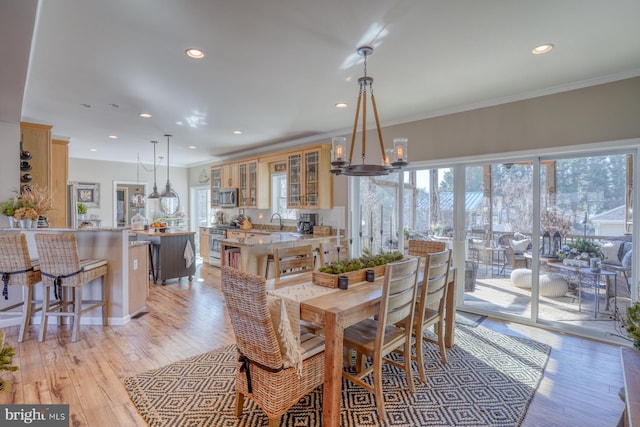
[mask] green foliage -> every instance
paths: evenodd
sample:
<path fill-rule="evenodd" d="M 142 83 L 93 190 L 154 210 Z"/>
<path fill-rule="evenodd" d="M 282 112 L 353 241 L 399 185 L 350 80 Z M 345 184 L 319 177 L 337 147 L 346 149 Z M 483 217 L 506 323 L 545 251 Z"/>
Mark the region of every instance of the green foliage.
<path fill-rule="evenodd" d="M 341 260 L 338 262 L 334 262 L 319 268 L 320 272 L 332 274 L 341 274 L 362 269 L 369 268 L 401 260 L 404 256 L 399 251 L 386 253 L 381 252 L 374 256 L 369 249 L 365 249 L 362 256 L 358 258 Z"/>
<path fill-rule="evenodd" d="M 635 348 L 640 349 L 640 302 L 636 302 L 627 309 L 627 322 L 626 326 L 627 332 L 630 338 L 633 339 L 634 345 Z"/>
<path fill-rule="evenodd" d="M 11 198 L 4 202 L 0 202 L 0 214 L 7 216 L 13 216 L 16 209 L 22 207 L 22 203 L 21 199 L 15 198 Z"/>
<path fill-rule="evenodd" d="M 4 333 L 0 330 L 0 371 L 15 371 L 19 368 L 11 364 L 12 358 L 15 354 L 13 347 L 4 345 Z M 0 392 L 5 391 L 10 391 L 10 390 L 4 379 L 0 378 Z"/>
<path fill-rule="evenodd" d="M 80 214 L 86 214 L 88 209 L 86 205 L 83 203 L 78 203 L 77 206 L 77 213 Z"/>

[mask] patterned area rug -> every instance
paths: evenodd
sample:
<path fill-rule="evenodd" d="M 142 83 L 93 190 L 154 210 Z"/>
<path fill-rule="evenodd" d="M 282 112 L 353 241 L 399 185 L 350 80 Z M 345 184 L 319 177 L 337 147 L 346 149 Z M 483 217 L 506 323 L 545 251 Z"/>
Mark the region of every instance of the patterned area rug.
<path fill-rule="evenodd" d="M 442 365 L 436 347 L 430 345 L 426 355 L 428 383 L 416 385 L 416 393 L 410 394 L 403 371 L 385 363 L 383 373 L 383 385 L 387 417 L 387 422 L 378 422 L 373 394 L 347 382 L 343 382 L 341 426 L 519 426 L 541 378 L 549 356 L 550 347 L 536 341 L 499 334 L 483 327 L 469 328 L 459 325 L 456 329 L 456 346 L 448 351 L 448 365 Z M 266 418 L 260 408 L 250 400 L 246 399 L 243 416 L 239 419 L 234 416 L 234 382 L 236 353 L 234 345 L 192 357 L 124 380 L 125 384 L 137 409 L 150 426 L 262 426 L 267 424 Z M 304 398 L 283 416 L 281 426 L 300 427 L 321 426 L 322 393 L 316 390 Z M 414 381 L 418 383 L 418 376 L 415 370 Z"/>

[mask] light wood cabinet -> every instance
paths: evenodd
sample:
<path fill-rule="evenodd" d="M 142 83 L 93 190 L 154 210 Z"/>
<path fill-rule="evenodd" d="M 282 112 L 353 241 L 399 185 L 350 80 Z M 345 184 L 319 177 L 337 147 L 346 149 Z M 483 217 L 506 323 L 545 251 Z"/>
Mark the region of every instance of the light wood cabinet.
<path fill-rule="evenodd" d="M 149 294 L 149 244 L 137 244 L 129 246 L 128 286 L 129 294 L 129 312 L 132 316 L 146 308 L 146 300 Z"/>
<path fill-rule="evenodd" d="M 330 172 L 330 149 L 327 145 L 289 154 L 287 161 L 287 185 L 288 189 L 287 200 L 287 208 L 292 209 L 333 209 L 333 181 Z"/>
<path fill-rule="evenodd" d="M 200 255 L 205 262 L 208 262 L 209 254 L 209 229 L 205 227 L 201 227 L 199 233 L 199 249 Z"/>
<path fill-rule="evenodd" d="M 268 209 L 269 207 L 269 164 L 261 163 L 256 158 L 238 163 L 239 179 L 239 208 L 249 208 Z"/>
<path fill-rule="evenodd" d="M 49 226 L 55 228 L 62 228 L 67 227 L 66 187 L 68 179 L 68 142 L 61 140 L 52 140 L 51 135 L 52 126 L 25 122 L 20 123 L 23 146 L 24 151 L 29 151 L 32 156 L 29 162 L 32 170 L 27 173 L 31 175 L 31 181 L 22 183 L 24 171 L 21 175 L 21 191 L 27 185 L 37 185 L 44 188 L 48 188 L 53 198 L 53 208 L 45 214 L 49 219 Z"/>

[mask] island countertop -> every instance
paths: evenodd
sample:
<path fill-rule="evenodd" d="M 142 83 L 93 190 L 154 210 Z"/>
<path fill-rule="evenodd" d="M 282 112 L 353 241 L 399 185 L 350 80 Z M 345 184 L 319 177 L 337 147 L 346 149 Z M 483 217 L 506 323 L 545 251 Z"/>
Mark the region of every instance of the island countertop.
<path fill-rule="evenodd" d="M 233 238 L 225 239 L 221 242 L 228 247 L 251 247 L 263 245 L 271 245 L 283 243 L 287 243 L 300 242 L 304 244 L 309 244 L 318 243 L 332 237 L 332 236 L 315 236 L 312 234 L 304 235 L 306 234 L 290 233 L 285 232 L 283 233 L 275 233 L 260 235 L 256 235 L 244 238 Z M 334 239 L 337 237 L 333 236 Z"/>
<path fill-rule="evenodd" d="M 189 235 L 193 235 L 196 233 L 192 231 L 185 231 L 181 230 L 161 232 L 157 232 L 149 230 L 145 231 L 146 230 L 130 230 L 130 232 L 140 235 L 153 237 L 172 236 Z"/>

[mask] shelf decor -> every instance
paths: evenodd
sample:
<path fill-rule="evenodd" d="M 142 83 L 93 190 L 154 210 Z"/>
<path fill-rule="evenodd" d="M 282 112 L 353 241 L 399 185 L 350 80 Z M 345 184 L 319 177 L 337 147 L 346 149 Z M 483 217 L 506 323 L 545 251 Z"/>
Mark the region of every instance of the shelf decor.
<path fill-rule="evenodd" d="M 76 186 L 76 195 L 77 201 L 83 203 L 89 208 L 100 208 L 100 183 L 78 183 Z"/>

